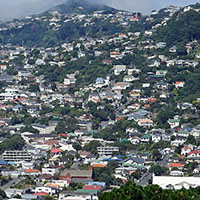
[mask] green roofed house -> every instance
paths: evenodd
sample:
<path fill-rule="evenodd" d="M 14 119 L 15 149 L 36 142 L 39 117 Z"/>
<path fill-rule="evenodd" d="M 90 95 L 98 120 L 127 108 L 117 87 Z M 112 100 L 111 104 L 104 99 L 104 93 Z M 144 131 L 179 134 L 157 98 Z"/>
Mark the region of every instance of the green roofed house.
<path fill-rule="evenodd" d="M 141 142 L 146 142 L 144 143 L 149 142 L 150 142 L 151 138 L 152 138 L 151 134 L 146 134 L 141 137 Z"/>
<path fill-rule="evenodd" d="M 126 138 L 124 138 L 120 140 L 120 143 L 127 142 L 128 142 L 130 141 Z"/>
<path fill-rule="evenodd" d="M 98 193 L 98 190 L 87 190 L 81 189 L 77 189 L 75 193 L 85 193 L 93 195 Z"/>
<path fill-rule="evenodd" d="M 178 119 L 170 119 L 167 121 L 171 128 L 174 128 L 179 126 L 180 124 L 180 120 Z"/>
<path fill-rule="evenodd" d="M 156 73 L 157 76 L 165 76 L 166 75 L 168 71 L 166 70 L 157 70 Z"/>

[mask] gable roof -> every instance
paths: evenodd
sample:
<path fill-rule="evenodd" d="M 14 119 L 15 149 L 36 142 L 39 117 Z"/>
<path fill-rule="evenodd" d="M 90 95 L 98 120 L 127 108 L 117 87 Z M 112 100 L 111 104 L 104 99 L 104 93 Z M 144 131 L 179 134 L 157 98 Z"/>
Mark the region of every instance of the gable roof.
<path fill-rule="evenodd" d="M 65 169 L 61 174 L 61 176 L 67 176 L 65 175 L 70 174 L 71 177 L 88 177 L 92 178 L 92 170 L 71 170 Z"/>

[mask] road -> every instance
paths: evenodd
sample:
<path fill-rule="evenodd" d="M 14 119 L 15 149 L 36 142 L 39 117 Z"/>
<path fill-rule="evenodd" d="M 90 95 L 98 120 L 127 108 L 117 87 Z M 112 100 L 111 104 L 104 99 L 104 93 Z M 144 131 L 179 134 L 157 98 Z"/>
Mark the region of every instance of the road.
<path fill-rule="evenodd" d="M 120 112 L 123 111 L 126 107 L 131 101 L 133 99 L 128 98 L 125 104 L 122 105 L 118 107 L 115 111 L 116 116 L 119 117 L 124 117 L 129 115 L 125 115 Z"/>
<path fill-rule="evenodd" d="M 13 179 L 6 184 L 1 187 L 0 188 L 1 190 L 5 190 L 9 188 L 17 182 L 18 182 L 18 179 Z"/>
<path fill-rule="evenodd" d="M 145 186 L 149 184 L 148 182 L 150 178 L 151 180 L 152 174 L 152 172 L 151 174 L 149 170 L 147 170 L 147 172 L 143 174 L 143 176 L 138 180 L 136 184 L 143 186 Z M 163 166 L 167 166 L 170 155 L 168 153 L 163 159 L 153 164 L 153 166 L 159 164 L 157 165 Z"/>

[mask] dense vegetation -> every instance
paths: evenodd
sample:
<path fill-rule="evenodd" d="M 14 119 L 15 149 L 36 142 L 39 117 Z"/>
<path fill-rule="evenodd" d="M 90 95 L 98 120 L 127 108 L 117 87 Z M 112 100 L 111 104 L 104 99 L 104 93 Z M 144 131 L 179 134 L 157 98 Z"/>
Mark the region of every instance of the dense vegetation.
<path fill-rule="evenodd" d="M 195 188 L 191 188 L 187 190 L 183 188 L 180 190 L 175 190 L 177 191 L 171 190 L 164 190 L 158 186 L 156 185 L 151 185 L 144 187 L 138 186 L 135 184 L 131 182 L 127 182 L 126 184 L 122 186 L 118 189 L 115 189 L 110 192 L 102 193 L 99 198 L 99 200 L 149 200 L 175 200 L 179 199 L 183 200 L 187 200 L 196 199 L 194 200 L 200 199 L 200 187 Z"/>
<path fill-rule="evenodd" d="M 100 4 L 95 3 L 91 1 L 83 0 L 69 0 L 64 4 L 56 6 L 50 10 L 54 11 L 54 10 L 58 11 L 62 13 L 74 13 L 76 12 L 80 14 L 84 14 L 93 13 L 95 11 L 104 10 L 104 12 L 109 13 L 111 13 L 115 11 L 116 10 L 108 6 Z"/>
<path fill-rule="evenodd" d="M 65 22 L 66 18 L 62 17 L 60 23 L 59 21 L 60 26 L 59 30 L 49 26 L 48 20 L 39 20 L 35 19 L 27 23 L 26 19 L 22 20 L 25 24 L 21 28 L 15 27 L 11 27 L 5 31 L 1 31 L 0 36 L 0 43 L 10 43 L 14 45 L 39 46 L 52 46 L 60 44 L 64 42 L 70 42 L 75 40 L 81 37 L 86 36 L 111 35 L 117 32 L 121 32 L 123 28 L 117 23 L 110 23 L 110 19 L 104 20 L 96 18 L 92 19 L 92 25 L 88 26 L 85 26 L 85 21 L 69 21 Z M 74 13 L 79 13 L 90 14 L 98 10 L 102 10 L 106 13 L 111 13 L 117 10 L 107 6 L 97 5 L 89 2 L 85 1 L 67 1 L 66 3 L 51 9 L 53 10 L 59 11 L 64 14 L 65 13 L 69 14 Z M 48 19 L 52 17 L 50 13 L 46 11 L 46 13 L 41 14 L 41 17 L 47 17 Z M 18 23 L 18 20 L 14 21 Z"/>
<path fill-rule="evenodd" d="M 0 153 L 4 152 L 6 150 L 22 150 L 23 145 L 24 147 L 25 142 L 21 136 L 19 135 L 14 135 L 4 140 L 0 145 Z"/>
<path fill-rule="evenodd" d="M 161 41 L 163 41 L 167 43 L 167 44 L 171 46 L 171 45 L 180 44 L 184 44 L 195 39 L 199 40 L 200 38 L 200 12 L 194 11 L 195 10 L 190 10 L 190 11 L 183 13 L 178 13 L 174 15 L 173 16 L 167 23 L 167 25 L 160 28 L 158 30 L 155 35 L 155 38 Z"/>

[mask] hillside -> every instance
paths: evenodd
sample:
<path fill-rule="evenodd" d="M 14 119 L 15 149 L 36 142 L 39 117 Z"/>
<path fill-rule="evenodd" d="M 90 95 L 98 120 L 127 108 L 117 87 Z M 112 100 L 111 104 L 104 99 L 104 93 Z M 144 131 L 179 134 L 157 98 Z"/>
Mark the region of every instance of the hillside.
<path fill-rule="evenodd" d="M 9 22 L 0 24 L 0 43 L 7 44 L 5 43 L 10 43 L 14 45 L 39 46 L 51 46 L 65 42 L 72 41 L 84 36 L 93 37 L 111 35 L 122 31 L 122 26 L 116 21 L 110 23 L 113 17 L 107 17 L 108 13 L 116 12 L 116 10 L 107 6 L 94 4 L 84 0 L 82 1 L 68 1 L 64 4 L 57 6 L 46 12 L 39 15 L 34 16 L 21 20 L 16 20 L 13 22 Z M 95 11 L 103 11 L 99 14 L 94 14 Z M 85 14 L 84 19 L 82 18 L 81 14 Z"/>
<path fill-rule="evenodd" d="M 59 11 L 60 13 L 67 14 L 77 13 L 82 14 L 90 14 L 96 11 L 103 11 L 105 13 L 112 13 L 116 10 L 115 9 L 105 5 L 93 3 L 92 1 L 84 0 L 67 0 L 66 3 L 56 6 L 50 9 L 50 11 Z"/>
<path fill-rule="evenodd" d="M 182 11 L 175 13 L 167 23 L 167 25 L 163 26 L 160 27 L 156 32 L 154 36 L 157 40 L 166 42 L 168 46 L 169 45 L 174 45 L 181 44 L 181 43 L 185 44 L 190 41 L 195 40 L 199 40 L 200 38 L 200 13 L 199 9 L 190 9 L 183 11 Z M 198 5 L 197 3 L 196 8 Z"/>

